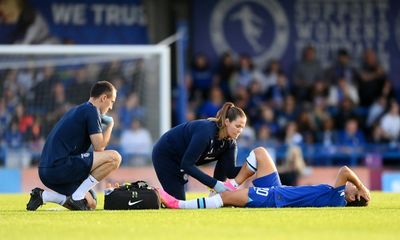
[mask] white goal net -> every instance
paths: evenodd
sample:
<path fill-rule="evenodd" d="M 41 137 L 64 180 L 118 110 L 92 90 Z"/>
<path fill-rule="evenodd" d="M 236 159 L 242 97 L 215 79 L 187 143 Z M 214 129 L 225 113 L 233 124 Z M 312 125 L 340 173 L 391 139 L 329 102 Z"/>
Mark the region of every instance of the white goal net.
<path fill-rule="evenodd" d="M 4 164 L 10 167 L 26 167 L 34 164 L 40 154 L 41 146 L 48 133 L 60 117 L 69 109 L 88 100 L 91 86 L 97 81 L 102 80 L 110 81 L 117 87 L 118 97 L 111 114 L 116 122 L 114 129 L 110 147 L 119 149 L 126 157 L 126 164 L 136 164 L 128 159 L 139 157 L 141 164 L 149 162 L 149 145 L 154 141 L 164 132 L 170 128 L 170 117 L 171 113 L 170 100 L 170 51 L 167 46 L 155 45 L 132 46 L 108 45 L 92 45 L 76 46 L 0 46 L 0 139 L 1 143 L 0 156 L 0 164 Z"/>

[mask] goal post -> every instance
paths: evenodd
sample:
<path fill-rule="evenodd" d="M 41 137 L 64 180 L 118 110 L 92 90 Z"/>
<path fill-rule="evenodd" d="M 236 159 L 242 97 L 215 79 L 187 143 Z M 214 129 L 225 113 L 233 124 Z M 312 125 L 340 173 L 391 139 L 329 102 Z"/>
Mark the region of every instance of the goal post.
<path fill-rule="evenodd" d="M 20 78 L 25 85 L 25 92 L 21 94 L 28 106 L 30 105 L 29 101 L 33 98 L 30 91 L 42 81 L 43 77 L 38 75 L 45 75 L 46 67 L 50 66 L 63 80 L 67 89 L 78 77 L 80 69 L 94 67 L 100 71 L 116 62 L 120 63 L 120 74 L 124 79 L 120 82 L 129 81 L 125 79 L 132 79 L 132 82 L 140 80 L 134 87 L 141 105 L 145 110 L 141 120 L 143 124 L 149 131 L 154 142 L 171 127 L 171 72 L 170 47 L 165 45 L 14 45 L 0 45 L 0 88 L 15 88 L 11 85 L 18 85 Z M 123 95 L 124 100 L 115 104 L 120 109 L 130 94 L 130 90 L 123 86 L 119 86 L 118 96 Z M 41 107 L 52 104 L 47 101 L 41 101 L 39 105 L 39 111 L 37 105 L 30 109 L 35 116 L 43 113 Z M 75 89 L 69 88 L 69 95 L 82 99 L 77 96 L 81 93 L 89 94 L 91 90 L 87 87 L 73 96 Z M 24 82 L 24 76 L 18 76 L 25 74 L 26 71 L 34 72 L 34 80 L 30 79 L 29 83 Z M 49 87 L 38 94 L 47 95 L 54 90 Z M 118 118 L 118 109 L 114 109 L 111 113 Z M 96 81 L 108 79 L 91 79 L 90 85 Z M 1 96 L 2 100 L 8 96 Z M 74 104 L 79 104 L 77 99 Z"/>
<path fill-rule="evenodd" d="M 81 56 L 97 56 L 98 58 L 102 56 L 105 58 L 109 57 L 114 58 L 124 59 L 145 58 L 155 56 L 158 63 L 158 93 L 156 96 L 144 93 L 148 97 L 158 98 L 158 107 L 159 117 L 158 136 L 165 132 L 170 128 L 171 124 L 170 116 L 171 112 L 171 108 L 170 99 L 171 95 L 170 50 L 168 46 L 162 45 L 36 45 L 22 45 L 18 46 L 0 45 L 0 70 L 5 70 L 18 67 L 22 69 L 24 64 L 19 57 L 15 62 L 7 56 Z M 38 60 L 39 64 L 36 65 L 31 59 L 25 64 L 38 68 L 48 64 L 57 65 L 46 60 L 42 61 Z M 62 65 L 73 64 L 66 61 L 60 61 Z M 146 66 L 152 69 L 153 66 Z M 156 109 L 153 109 L 149 112 L 152 112 Z M 102 62 L 101 58 L 98 62 Z"/>

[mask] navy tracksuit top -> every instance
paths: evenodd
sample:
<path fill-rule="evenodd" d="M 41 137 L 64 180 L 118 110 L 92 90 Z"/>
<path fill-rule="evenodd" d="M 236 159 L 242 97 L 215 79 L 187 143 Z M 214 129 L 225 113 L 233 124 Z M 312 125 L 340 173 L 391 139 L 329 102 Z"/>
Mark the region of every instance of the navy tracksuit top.
<path fill-rule="evenodd" d="M 180 167 L 183 171 L 209 187 L 213 188 L 218 180 L 223 180 L 227 177 L 234 178 L 241 168 L 235 166 L 236 162 L 237 148 L 236 140 L 226 139 L 218 140 L 218 128 L 216 122 L 207 120 L 195 120 L 178 125 L 171 129 L 162 136 L 156 144 L 163 147 L 156 149 L 163 149 L 161 154 L 169 157 L 163 158 L 173 161 L 177 161 Z M 202 165 L 214 161 L 218 161 L 214 173 L 214 178 L 199 170 L 196 166 Z M 166 161 L 161 164 L 168 164 Z M 156 158 L 152 161 L 158 161 Z"/>

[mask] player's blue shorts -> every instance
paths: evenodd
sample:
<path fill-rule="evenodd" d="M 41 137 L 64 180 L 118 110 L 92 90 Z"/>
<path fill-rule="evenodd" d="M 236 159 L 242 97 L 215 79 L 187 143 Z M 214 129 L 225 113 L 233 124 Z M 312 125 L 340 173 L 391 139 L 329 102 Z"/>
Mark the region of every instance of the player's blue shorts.
<path fill-rule="evenodd" d="M 270 174 L 253 180 L 254 187 L 249 188 L 248 196 L 249 200 L 245 207 L 254 208 L 276 207 L 274 193 L 274 191 L 269 191 L 273 188 L 282 185 L 279 176 L 277 172 L 274 172 Z"/>
<path fill-rule="evenodd" d="M 39 176 L 44 185 L 50 189 L 67 196 L 71 195 L 89 175 L 93 164 L 93 152 L 87 152 L 79 155 L 69 156 L 63 159 L 56 160 L 54 167 L 39 168 Z"/>

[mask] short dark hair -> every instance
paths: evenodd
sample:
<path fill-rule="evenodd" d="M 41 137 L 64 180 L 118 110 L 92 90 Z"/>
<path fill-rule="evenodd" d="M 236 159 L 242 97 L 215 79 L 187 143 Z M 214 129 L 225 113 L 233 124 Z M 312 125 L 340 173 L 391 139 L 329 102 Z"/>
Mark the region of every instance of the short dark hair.
<path fill-rule="evenodd" d="M 106 81 L 98 81 L 92 86 L 90 94 L 90 97 L 98 98 L 99 97 L 103 94 L 105 94 L 108 96 L 106 97 L 111 97 L 112 93 L 113 90 L 117 90 L 115 88 L 110 82 Z"/>
<path fill-rule="evenodd" d="M 367 206 L 368 204 L 367 200 L 362 197 L 360 197 L 360 200 L 356 199 L 355 201 L 347 202 L 346 207 L 358 207 Z"/>

